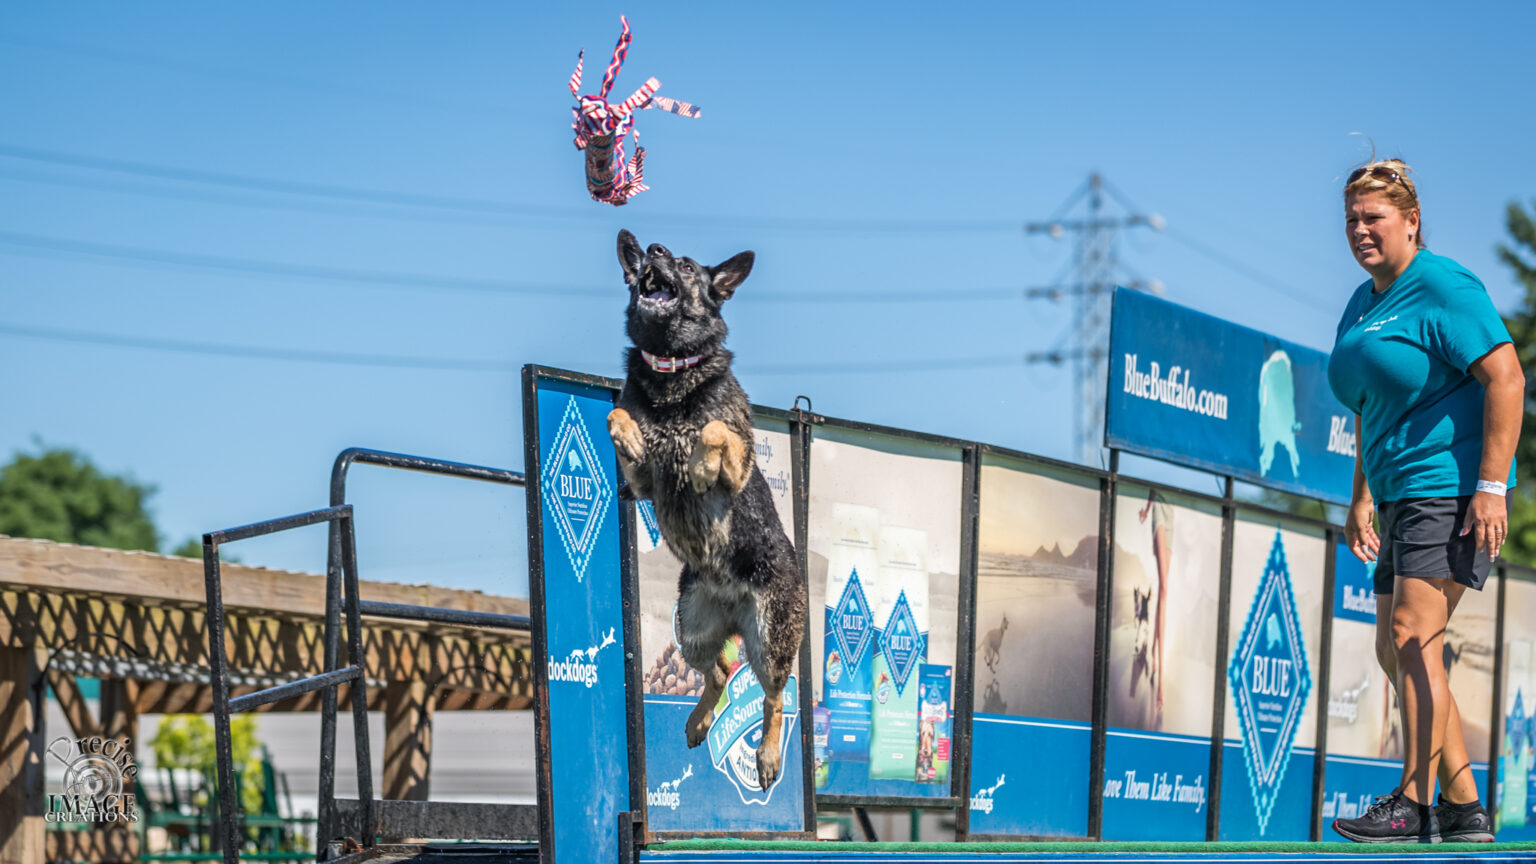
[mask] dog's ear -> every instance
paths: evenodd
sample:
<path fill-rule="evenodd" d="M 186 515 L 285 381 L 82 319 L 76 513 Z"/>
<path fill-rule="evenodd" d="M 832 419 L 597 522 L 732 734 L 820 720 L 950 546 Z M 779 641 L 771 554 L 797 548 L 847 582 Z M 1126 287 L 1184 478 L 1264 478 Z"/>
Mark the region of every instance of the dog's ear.
<path fill-rule="evenodd" d="M 720 301 L 731 299 L 735 290 L 750 274 L 755 258 L 753 251 L 745 251 L 710 269 L 712 280 L 712 291 Z"/>
<path fill-rule="evenodd" d="M 631 285 L 637 284 L 644 260 L 644 255 L 634 235 L 626 229 L 621 229 L 618 234 L 617 243 L 618 257 L 626 279 L 627 283 Z"/>

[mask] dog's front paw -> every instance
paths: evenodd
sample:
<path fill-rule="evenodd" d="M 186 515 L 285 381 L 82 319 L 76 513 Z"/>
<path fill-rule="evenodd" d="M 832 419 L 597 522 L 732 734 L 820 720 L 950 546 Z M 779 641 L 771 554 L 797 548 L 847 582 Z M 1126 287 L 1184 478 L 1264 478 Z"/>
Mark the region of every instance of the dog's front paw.
<path fill-rule="evenodd" d="M 638 425 L 625 409 L 615 407 L 607 417 L 608 429 L 618 455 L 632 464 L 641 464 L 644 460 L 646 452 L 642 433 Z"/>
<path fill-rule="evenodd" d="M 777 778 L 781 767 L 781 754 L 776 742 L 771 742 L 774 746 L 769 747 L 770 743 L 766 738 L 758 747 L 757 754 L 758 780 L 760 788 L 765 790 L 769 788 Z"/>
<path fill-rule="evenodd" d="M 733 495 L 744 487 L 750 463 L 746 458 L 747 451 L 744 442 L 721 420 L 712 420 L 704 426 L 689 458 L 688 467 L 689 478 L 694 491 L 701 494 L 718 483 L 723 484 Z"/>

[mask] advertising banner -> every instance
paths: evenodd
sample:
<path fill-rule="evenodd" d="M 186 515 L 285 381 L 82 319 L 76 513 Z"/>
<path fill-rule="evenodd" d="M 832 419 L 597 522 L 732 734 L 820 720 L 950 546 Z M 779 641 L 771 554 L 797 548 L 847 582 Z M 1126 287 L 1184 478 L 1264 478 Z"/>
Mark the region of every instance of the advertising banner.
<path fill-rule="evenodd" d="M 1116 290 L 1112 318 L 1105 444 L 1310 497 L 1345 503 L 1349 501 L 1355 449 L 1353 414 L 1334 399 L 1326 379 L 1327 354 L 1124 288 Z"/>
<path fill-rule="evenodd" d="M 945 695 L 944 712 L 952 715 L 952 690 L 930 686 L 933 667 L 953 668 L 956 654 L 962 466 L 960 450 L 915 440 L 818 425 L 811 446 L 808 561 L 817 739 L 823 742 L 814 784 L 819 795 L 948 797 L 949 782 L 936 782 L 940 765 L 928 763 L 925 723 L 936 719 L 939 707 L 930 697 Z"/>
<path fill-rule="evenodd" d="M 1402 729 L 1395 689 L 1379 664 L 1376 653 L 1375 596 L 1371 588 L 1375 565 L 1362 563 L 1340 542 L 1334 550 L 1335 570 L 1334 621 L 1332 631 L 1330 685 L 1328 697 L 1328 749 L 1322 819 L 1324 841 L 1345 841 L 1327 826 L 1336 818 L 1355 818 L 1362 814 L 1376 796 L 1389 793 L 1401 781 Z"/>
<path fill-rule="evenodd" d="M 1317 719 L 1314 687 L 1319 678 L 1324 569 L 1328 546 L 1322 533 L 1240 514 L 1234 525 L 1229 647 L 1220 836 L 1222 840 L 1307 840 L 1310 836 Z"/>
<path fill-rule="evenodd" d="M 1202 840 L 1205 836 L 1217 627 L 1221 570 L 1222 521 L 1217 508 L 1154 489 L 1123 484 L 1117 498 L 1111 624 L 1103 825 L 1105 840 Z"/>
<path fill-rule="evenodd" d="M 722 832 L 805 831 L 801 724 L 812 719 L 801 707 L 798 678 L 792 676 L 783 693 L 783 721 L 780 740 L 781 774 L 767 790 L 759 787 L 755 751 L 762 734 L 762 688 L 743 655 L 739 637 L 721 646 L 731 666 L 731 676 L 715 710 L 715 719 L 703 746 L 688 748 L 684 726 L 705 687 L 701 673 L 689 667 L 678 650 L 673 626 L 681 564 L 665 544 L 650 503 L 641 501 L 636 509 L 644 701 L 648 829 L 653 832 L 718 833 Z M 790 438 L 786 422 L 758 417 L 753 442 L 757 465 L 768 481 L 777 513 L 788 536 L 793 539 Z"/>
<path fill-rule="evenodd" d="M 623 597 L 616 458 L 605 424 L 613 403 L 612 390 L 534 377 L 537 415 L 538 459 L 537 495 L 529 501 L 542 524 L 541 572 L 535 575 L 544 602 L 534 605 L 548 656 L 539 659 L 547 682 L 549 716 L 560 720 L 549 723 L 552 860 L 574 862 L 613 860 L 618 854 L 616 831 L 593 831 L 591 825 L 616 826 L 618 812 L 630 810 Z"/>
<path fill-rule="evenodd" d="M 1097 581 L 1100 495 L 1097 478 L 988 454 L 981 469 L 974 702 L 973 751 L 988 756 L 971 771 L 970 831 L 977 835 L 1086 836 L 1089 793 L 1087 782 L 1056 783 L 1050 796 L 1028 795 L 1028 777 L 1088 778 L 1090 765 L 1094 622 Z"/>
<path fill-rule="evenodd" d="M 1335 581 L 1332 657 L 1328 703 L 1328 750 L 1323 803 L 1324 841 L 1348 842 L 1326 827 L 1336 818 L 1356 818 L 1375 798 L 1396 788 L 1401 780 L 1404 739 L 1397 691 L 1380 666 L 1376 652 L 1376 596 L 1373 589 L 1374 563 L 1361 563 L 1342 542 L 1334 549 Z M 1492 741 L 1487 720 L 1492 714 L 1493 653 L 1497 599 L 1496 584 L 1491 581 L 1484 591 L 1466 591 L 1446 628 L 1442 649 L 1451 691 L 1457 701 L 1473 775 L 1480 791 L 1485 788 Z"/>
<path fill-rule="evenodd" d="M 1496 839 L 1500 841 L 1522 841 L 1536 839 L 1536 731 L 1536 582 L 1511 576 L 1506 583 L 1503 682 L 1503 702 L 1497 807 L 1488 807 L 1495 817 Z"/>

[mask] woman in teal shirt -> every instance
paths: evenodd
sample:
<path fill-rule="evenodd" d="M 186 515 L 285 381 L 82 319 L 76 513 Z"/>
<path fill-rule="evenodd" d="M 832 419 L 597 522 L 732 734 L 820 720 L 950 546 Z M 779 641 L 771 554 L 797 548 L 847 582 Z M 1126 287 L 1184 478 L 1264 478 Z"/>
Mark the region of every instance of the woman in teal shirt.
<path fill-rule="evenodd" d="M 1328 376 L 1335 395 L 1356 414 L 1357 450 L 1353 497 L 1344 531 L 1350 550 L 1364 562 L 1376 561 L 1377 656 L 1399 696 L 1405 752 L 1401 785 L 1356 819 L 1334 820 L 1335 831 L 1359 842 L 1492 841 L 1492 825 L 1473 781 L 1457 706 L 1449 691 L 1443 657 L 1445 627 L 1465 589 L 1481 590 L 1508 529 L 1507 487 L 1514 485 L 1513 455 L 1523 416 L 1525 379 L 1508 334 L 1481 281 L 1459 264 L 1425 249 L 1419 201 L 1406 165 L 1398 159 L 1373 162 L 1351 173 L 1344 189 L 1346 233 L 1353 256 L 1370 277 L 1355 290 L 1338 325 Z M 1437 776 L 1441 799 L 1430 807 Z"/>

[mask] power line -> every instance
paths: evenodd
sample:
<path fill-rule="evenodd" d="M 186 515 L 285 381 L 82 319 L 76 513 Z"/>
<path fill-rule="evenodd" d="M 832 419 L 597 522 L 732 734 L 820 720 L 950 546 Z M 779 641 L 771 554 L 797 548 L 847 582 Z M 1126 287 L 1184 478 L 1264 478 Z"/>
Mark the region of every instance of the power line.
<path fill-rule="evenodd" d="M 382 354 L 295 349 L 125 336 L 107 333 L 36 327 L 0 322 L 0 334 L 32 339 L 124 349 L 251 359 L 434 371 L 512 373 L 520 370 L 522 364 L 498 361 L 452 358 L 416 357 Z M 832 361 L 786 364 L 742 365 L 737 371 L 747 374 L 770 375 L 825 375 L 879 373 L 908 373 L 926 371 L 953 371 L 1019 365 L 1022 359 L 1017 356 L 984 356 L 967 358 L 942 358 L 918 361 L 864 362 L 849 363 Z"/>
<path fill-rule="evenodd" d="M 411 193 L 259 177 L 76 154 L 0 143 L 0 157 L 93 170 L 136 175 L 167 181 L 222 186 L 252 192 L 344 201 L 356 204 L 389 206 L 506 217 L 531 217 L 591 222 L 604 218 L 592 209 L 561 208 L 484 199 Z M 1003 219 L 839 219 L 800 217 L 754 217 L 647 213 L 645 219 L 650 224 L 712 227 L 727 226 L 754 230 L 819 231 L 879 233 L 997 232 L 1017 230 L 1017 222 Z"/>
<path fill-rule="evenodd" d="M 120 260 L 144 266 L 222 270 L 245 275 L 264 275 L 379 285 L 404 289 L 438 289 L 510 295 L 542 295 L 606 301 L 622 298 L 626 289 L 617 279 L 612 287 L 565 285 L 338 268 L 149 249 L 0 231 L 0 253 L 11 251 L 74 259 L 81 257 Z M 927 303 L 963 300 L 1010 300 L 1022 297 L 1025 289 L 1003 287 L 941 288 L 922 292 L 827 290 L 816 289 L 744 292 L 736 302 L 763 303 Z"/>
<path fill-rule="evenodd" d="M 1178 229 L 1164 229 L 1168 236 L 1186 247 L 1235 272 L 1286 297 L 1301 300 L 1323 311 L 1337 312 L 1341 304 L 1326 302 L 1319 298 L 1303 292 L 1272 277 L 1265 273 L 1215 249 Z"/>
<path fill-rule="evenodd" d="M 383 285 L 402 288 L 429 288 L 503 294 L 536 294 L 590 298 L 613 298 L 619 294 L 615 289 L 509 282 L 505 281 L 350 269 L 311 265 L 291 264 L 191 253 L 183 253 L 78 241 L 0 231 L 0 246 L 37 251 L 59 255 L 107 258 L 157 266 L 221 270 L 241 273 Z"/>

